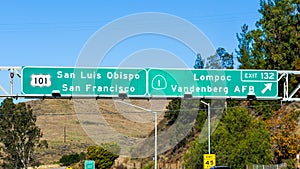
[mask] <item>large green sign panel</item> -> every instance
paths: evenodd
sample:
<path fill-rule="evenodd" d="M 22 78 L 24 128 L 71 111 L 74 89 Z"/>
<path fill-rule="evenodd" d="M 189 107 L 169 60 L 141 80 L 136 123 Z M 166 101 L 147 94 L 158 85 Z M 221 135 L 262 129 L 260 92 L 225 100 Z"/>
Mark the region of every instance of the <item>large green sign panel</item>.
<path fill-rule="evenodd" d="M 145 97 L 149 98 L 162 97 L 182 97 L 188 93 L 195 97 L 213 97 L 244 98 L 248 95 L 254 95 L 258 98 L 271 98 L 276 99 L 278 91 L 278 76 L 277 71 L 273 70 L 215 70 L 193 69 L 161 69 L 119 68 L 93 68 L 63 67 L 23 67 L 22 72 L 22 90 L 23 94 L 37 96 L 51 95 L 54 90 L 59 91 L 61 95 L 84 96 L 115 97 L 121 93 L 125 93 L 130 97 Z"/>
<path fill-rule="evenodd" d="M 193 70 L 181 69 L 149 69 L 148 72 L 148 78 L 149 94 L 154 97 L 161 97 L 165 96 L 174 97 L 182 97 L 186 93 L 192 94 L 193 97 L 227 97 L 238 98 L 245 97 L 248 95 L 254 95 L 258 98 L 273 98 L 277 97 L 277 78 L 277 71 L 269 70 L 201 70 L 191 69 Z"/>
<path fill-rule="evenodd" d="M 82 68 L 74 67 L 70 68 L 64 67 L 23 67 L 22 72 L 22 90 L 23 94 L 32 95 L 51 95 L 54 90 L 59 91 L 61 95 L 70 95 L 105 96 L 118 96 L 119 93 L 126 93 L 130 96 L 144 96 L 147 94 L 146 89 L 146 69 L 116 68 Z"/>

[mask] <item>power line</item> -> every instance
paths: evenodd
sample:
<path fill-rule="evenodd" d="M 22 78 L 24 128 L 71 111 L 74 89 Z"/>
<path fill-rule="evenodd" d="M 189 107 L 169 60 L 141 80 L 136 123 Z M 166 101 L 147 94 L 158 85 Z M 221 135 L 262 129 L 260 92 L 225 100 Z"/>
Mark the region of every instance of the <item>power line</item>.
<path fill-rule="evenodd" d="M 124 113 L 129 114 L 141 114 L 148 113 L 149 115 L 149 111 L 128 111 L 116 112 L 110 111 L 112 112 L 84 112 L 66 113 L 34 113 L 34 115 L 39 116 L 56 116 L 77 115 L 75 114 L 83 115 L 106 114 L 120 114 Z M 191 108 L 189 109 L 184 109 L 166 110 L 151 110 L 154 112 L 165 112 L 170 111 L 177 112 L 181 112 L 200 111 L 205 111 L 208 109 L 204 108 Z M 240 105 L 238 106 L 226 107 L 226 109 L 245 108 L 255 108 L 266 107 L 270 107 L 281 106 L 281 104 L 269 104 L 267 105 L 246 106 L 242 106 Z M 225 107 L 221 107 L 215 108 L 212 107 L 211 110 L 224 110 L 225 108 Z M 9 116 L 10 115 L 17 115 L 12 113 L 10 114 L 0 114 L 0 116 L 4 116 L 5 115 Z M 25 114 L 23 114 L 16 114 L 21 116 Z"/>

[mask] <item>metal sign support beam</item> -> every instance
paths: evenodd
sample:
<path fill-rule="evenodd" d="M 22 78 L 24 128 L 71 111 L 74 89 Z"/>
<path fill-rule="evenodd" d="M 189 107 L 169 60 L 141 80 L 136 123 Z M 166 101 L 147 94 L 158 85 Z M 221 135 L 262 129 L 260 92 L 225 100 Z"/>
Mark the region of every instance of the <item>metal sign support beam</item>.
<path fill-rule="evenodd" d="M 11 98 L 14 95 L 13 90 L 14 86 L 13 82 L 14 80 L 14 76 L 16 73 L 18 77 L 21 78 L 21 73 L 19 72 L 21 69 L 21 67 L 15 66 L 0 66 L 0 71 L 9 71 L 10 85 L 10 93 L 8 94 L 7 90 L 5 90 L 0 84 L 0 91 L 1 89 L 4 93 L 5 94 L 9 97 L 9 94 Z"/>
<path fill-rule="evenodd" d="M 299 102 L 300 100 L 300 98 L 298 98 L 294 97 L 297 92 L 299 91 L 300 87 L 300 83 L 295 87 L 291 93 L 289 93 L 289 87 L 292 87 L 289 81 L 289 77 L 292 75 L 299 75 L 300 77 L 300 71 L 291 71 L 285 70 L 287 71 L 280 71 L 279 69 L 278 74 L 282 75 L 279 77 L 278 82 L 282 79 L 284 80 L 283 85 L 283 94 L 282 101 L 295 101 Z"/>

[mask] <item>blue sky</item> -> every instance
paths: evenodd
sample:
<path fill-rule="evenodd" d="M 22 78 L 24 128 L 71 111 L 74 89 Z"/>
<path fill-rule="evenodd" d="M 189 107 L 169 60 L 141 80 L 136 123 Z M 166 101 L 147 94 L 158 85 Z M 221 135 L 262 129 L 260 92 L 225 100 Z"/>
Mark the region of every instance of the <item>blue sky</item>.
<path fill-rule="evenodd" d="M 95 32 L 107 24 L 121 17 L 137 13 L 150 12 L 158 12 L 170 14 L 184 19 L 195 25 L 199 29 L 203 32 L 215 47 L 224 47 L 228 52 L 233 52 L 237 45 L 236 33 L 240 32 L 240 29 L 243 24 L 247 24 L 253 29 L 255 22 L 261 17 L 258 12 L 259 6 L 259 0 L 244 1 L 238 0 L 218 1 L 186 0 L 188 1 L 155 0 L 149 1 L 133 0 L 121 1 L 123 0 L 99 1 L 43 1 L 32 0 L 28 1 L 0 1 L 0 66 L 75 66 L 80 52 L 87 41 Z M 147 48 L 157 48 L 168 51 L 177 55 L 185 62 L 188 67 L 192 67 L 196 57 L 191 53 L 181 44 L 165 37 L 159 37 L 153 36 L 136 37 L 124 42 L 120 43 L 116 49 L 111 51 L 103 61 L 100 66 L 117 67 L 123 59 L 137 51 Z M 8 74 L 3 75 L 3 71 L 0 71 L 1 80 L 0 85 L 7 86 L 8 80 L 2 78 Z"/>

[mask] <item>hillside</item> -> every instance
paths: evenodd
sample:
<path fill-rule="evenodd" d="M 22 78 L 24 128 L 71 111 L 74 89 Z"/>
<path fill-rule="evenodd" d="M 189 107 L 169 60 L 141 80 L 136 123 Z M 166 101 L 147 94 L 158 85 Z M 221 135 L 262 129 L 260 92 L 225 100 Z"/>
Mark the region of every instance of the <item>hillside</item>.
<path fill-rule="evenodd" d="M 57 162 L 62 155 L 76 152 L 78 153 L 86 150 L 88 146 L 96 144 L 97 140 L 92 140 L 88 135 L 88 129 L 95 130 L 101 130 L 103 126 L 99 126 L 99 123 L 94 121 L 99 117 L 103 117 L 107 127 L 108 126 L 117 132 L 130 137 L 136 137 L 141 138 L 146 137 L 153 131 L 154 125 L 154 118 L 153 114 L 137 108 L 135 108 L 119 102 L 115 102 L 111 100 L 66 100 L 46 99 L 44 100 L 36 100 L 27 102 L 31 107 L 33 111 L 37 116 L 37 124 L 41 129 L 43 133 L 43 139 L 47 140 L 49 145 L 48 149 L 38 150 L 37 156 L 42 164 L 51 164 Z M 164 118 L 162 114 L 168 102 L 168 101 L 123 100 L 124 101 L 147 109 L 156 110 L 163 110 L 159 112 L 159 121 Z M 106 140 L 110 138 L 114 138 L 114 133 L 107 132 L 105 136 Z M 86 126 L 83 129 L 82 125 Z"/>
<path fill-rule="evenodd" d="M 26 103 L 32 107 L 34 113 L 37 115 L 37 124 L 41 129 L 43 133 L 43 139 L 47 140 L 50 148 L 39 150 L 37 155 L 42 164 L 52 164 L 57 162 L 62 155 L 77 152 L 77 153 L 85 151 L 88 146 L 96 144 L 97 140 L 93 140 L 87 135 L 86 128 L 83 128 L 82 125 L 87 126 L 92 130 L 97 130 L 102 129 L 97 122 L 95 123 L 96 116 L 103 116 L 108 125 L 116 131 L 124 135 L 132 137 L 143 138 L 153 134 L 154 123 L 153 114 L 141 110 L 130 106 L 109 100 L 60 100 L 51 99 L 47 100 L 37 100 L 28 102 Z M 191 136 L 169 151 L 159 156 L 160 160 L 167 161 L 173 163 L 181 159 L 182 154 L 188 149 L 189 141 L 197 138 L 200 133 L 193 133 L 196 135 Z M 164 110 L 169 101 L 156 101 L 130 100 L 130 103 L 153 110 Z M 283 108 L 286 113 L 300 109 L 300 103 L 293 103 Z M 165 130 L 166 126 L 165 127 L 166 122 L 163 118 L 163 111 L 159 112 L 159 131 Z M 114 133 L 106 133 L 105 137 L 109 140 L 110 138 L 114 139 Z M 300 134 L 300 126 L 298 125 L 296 133 Z"/>

